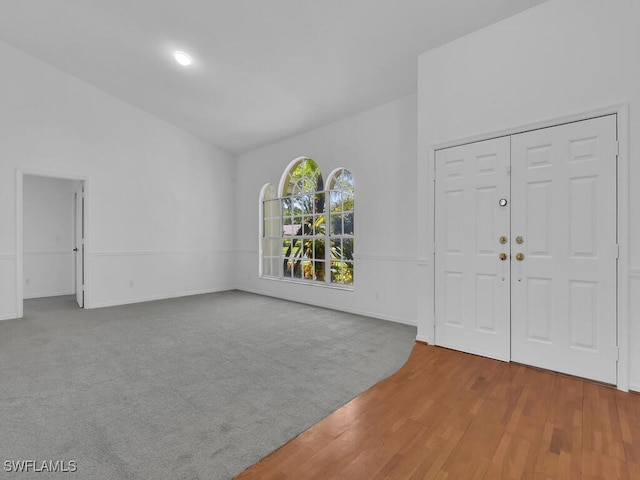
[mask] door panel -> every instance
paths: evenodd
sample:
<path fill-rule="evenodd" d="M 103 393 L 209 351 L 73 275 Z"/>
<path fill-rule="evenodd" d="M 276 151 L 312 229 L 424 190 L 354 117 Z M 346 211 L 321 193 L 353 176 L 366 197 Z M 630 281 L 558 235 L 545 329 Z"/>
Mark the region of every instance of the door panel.
<path fill-rule="evenodd" d="M 509 206 L 499 207 L 499 199 L 509 199 L 509 184 L 508 173 L 510 153 L 509 138 L 501 138 L 437 151 L 436 156 L 436 233 L 435 262 L 436 280 L 436 344 L 498 359 L 509 360 L 509 262 L 499 260 L 499 253 L 509 254 L 509 244 L 500 244 L 499 237 L 509 235 Z"/>
<path fill-rule="evenodd" d="M 512 276 L 511 357 L 514 361 L 610 383 L 616 383 L 616 268 L 616 119 L 615 115 L 538 130 L 512 136 L 512 236 L 523 236 L 524 244 L 512 243 L 513 254 L 524 253 L 523 261 L 512 259 Z"/>

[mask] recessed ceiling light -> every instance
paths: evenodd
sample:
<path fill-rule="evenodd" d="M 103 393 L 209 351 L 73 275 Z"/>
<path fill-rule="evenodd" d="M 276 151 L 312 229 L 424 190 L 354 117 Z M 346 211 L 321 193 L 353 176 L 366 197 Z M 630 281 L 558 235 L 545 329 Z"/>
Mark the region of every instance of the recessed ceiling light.
<path fill-rule="evenodd" d="M 174 53 L 174 57 L 177 62 L 181 65 L 183 66 L 187 66 L 191 64 L 192 63 L 192 59 L 190 55 L 185 52 L 181 51 L 177 51 L 175 52 Z"/>

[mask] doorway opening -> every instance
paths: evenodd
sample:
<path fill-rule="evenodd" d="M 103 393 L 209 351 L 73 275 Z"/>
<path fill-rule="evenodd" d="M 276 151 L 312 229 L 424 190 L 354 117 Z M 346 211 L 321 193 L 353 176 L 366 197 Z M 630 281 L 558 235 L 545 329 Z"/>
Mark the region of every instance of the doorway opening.
<path fill-rule="evenodd" d="M 18 170 L 17 175 L 17 299 L 18 318 L 24 316 L 24 299 L 61 296 L 74 296 L 79 308 L 84 308 L 86 301 L 86 179 L 63 176 L 46 172 L 24 171 Z"/>

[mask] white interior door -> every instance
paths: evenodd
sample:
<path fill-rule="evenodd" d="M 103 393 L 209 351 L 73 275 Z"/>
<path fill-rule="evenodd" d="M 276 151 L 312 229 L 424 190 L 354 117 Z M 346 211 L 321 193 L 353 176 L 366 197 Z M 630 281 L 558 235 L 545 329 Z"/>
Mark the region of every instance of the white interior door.
<path fill-rule="evenodd" d="M 508 361 L 510 357 L 509 308 L 510 282 L 509 253 L 509 176 L 510 142 L 508 136 L 437 151 L 435 160 L 436 190 L 435 220 L 436 224 L 435 255 L 435 290 L 436 344 L 463 351 Z M 500 205 L 501 198 L 507 201 L 506 205 Z"/>
<path fill-rule="evenodd" d="M 84 200 L 83 187 L 81 186 L 75 191 L 75 245 L 74 249 L 75 255 L 75 271 L 76 297 L 79 307 L 84 308 Z"/>
<path fill-rule="evenodd" d="M 523 260 L 512 258 L 512 360 L 526 364 L 615 384 L 617 376 L 616 303 L 617 256 L 616 173 L 617 140 L 615 115 L 517 134 L 512 137 L 512 236 L 522 238 L 523 244 L 512 243 L 512 252 L 524 254 Z"/>
<path fill-rule="evenodd" d="M 508 360 L 614 384 L 617 379 L 617 222 L 616 115 L 612 115 L 436 151 L 435 163 L 435 344 L 503 360 Z M 508 259 L 499 259 L 504 252 Z"/>

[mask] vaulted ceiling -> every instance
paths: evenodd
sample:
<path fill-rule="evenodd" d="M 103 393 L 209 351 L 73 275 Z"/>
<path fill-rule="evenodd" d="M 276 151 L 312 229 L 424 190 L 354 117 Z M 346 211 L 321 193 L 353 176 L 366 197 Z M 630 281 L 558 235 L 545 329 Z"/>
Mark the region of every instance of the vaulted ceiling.
<path fill-rule="evenodd" d="M 0 0 L 0 39 L 64 71 L 232 153 L 242 153 L 415 92 L 417 81 L 417 55 L 545 1 L 541 0 L 312 0 Z M 195 61 L 188 67 L 180 67 L 172 57 L 174 49 L 188 51 Z"/>

